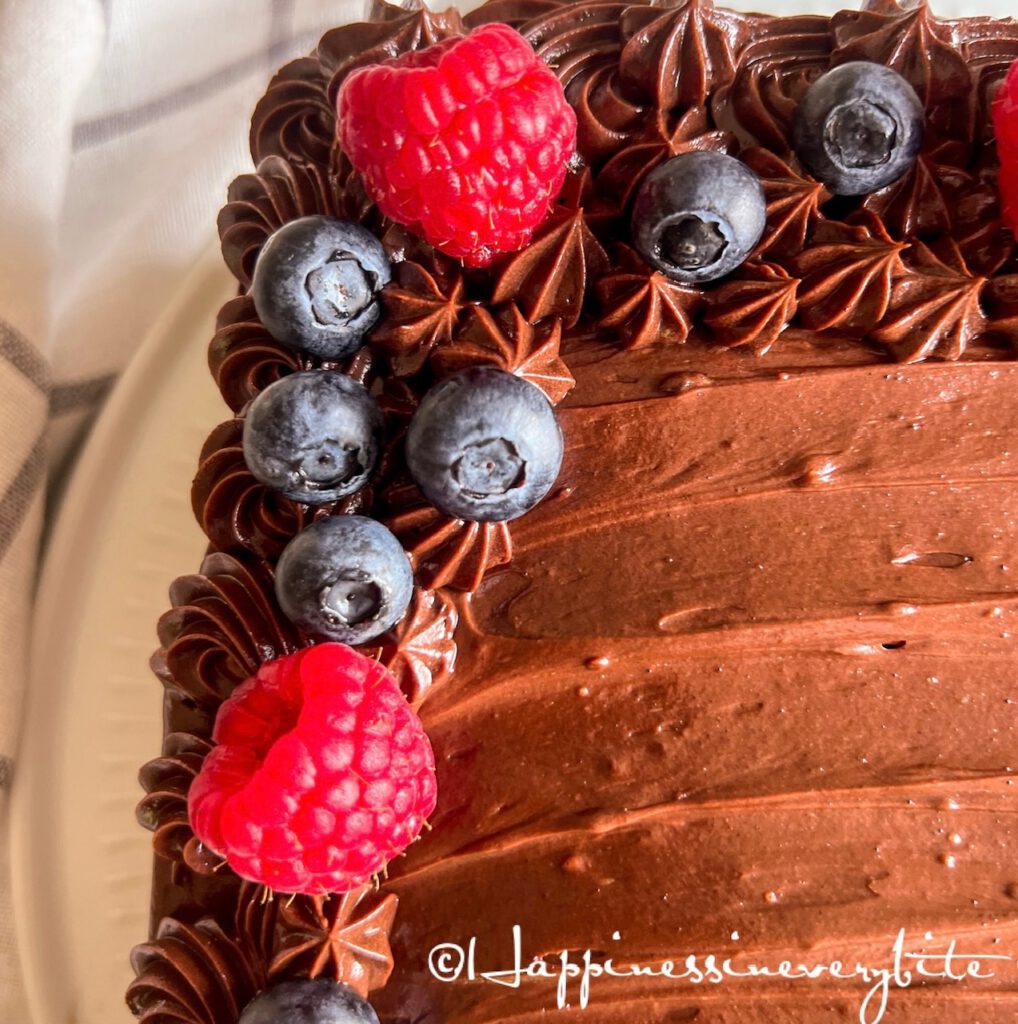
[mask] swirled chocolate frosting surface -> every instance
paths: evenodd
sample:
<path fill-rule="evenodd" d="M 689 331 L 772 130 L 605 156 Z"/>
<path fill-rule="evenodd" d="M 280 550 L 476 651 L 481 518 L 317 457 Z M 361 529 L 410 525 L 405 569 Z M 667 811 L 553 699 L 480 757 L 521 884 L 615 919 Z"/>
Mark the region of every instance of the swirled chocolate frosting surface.
<path fill-rule="evenodd" d="M 434 946 L 474 944 L 476 973 L 513 967 L 513 925 L 520 927 L 522 957 L 559 964 L 562 951 L 650 966 L 696 954 L 777 967 L 782 961 L 886 965 L 901 928 L 915 951 L 1018 955 L 1018 523 L 1018 252 L 1000 217 L 989 103 L 1018 49 L 1018 23 L 977 18 L 954 22 L 886 0 L 830 17 L 775 18 L 722 11 L 701 0 L 650 5 L 593 0 L 491 0 L 468 17 L 381 6 L 370 22 L 332 30 L 315 53 L 281 70 L 256 108 L 250 141 L 257 170 L 234 183 L 218 226 L 242 294 L 222 309 L 209 364 L 234 415 L 271 380 L 312 363 L 273 342 L 244 293 L 261 243 L 279 224 L 314 211 L 357 220 L 379 233 L 396 263 L 382 321 L 365 349 L 340 367 L 375 389 L 389 418 L 390 445 L 373 485 L 342 504 L 313 511 L 266 490 L 245 470 L 236 417 L 215 430 L 202 454 L 192 497 L 211 549 L 202 571 L 175 583 L 155 665 L 167 687 L 165 752 L 145 769 L 142 820 L 157 836 L 152 939 L 137 955 L 132 1007 L 149 1024 L 235 1024 L 239 1006 L 268 979 L 320 973 L 358 982 L 387 1024 L 582 1020 L 591 1024 L 853 1021 L 870 986 L 859 979 L 754 977 L 702 985 L 658 976 L 595 978 L 584 1010 L 575 979 L 559 1009 L 554 981 L 437 980 L 428 963 Z M 406 620 L 376 646 L 421 714 L 438 759 L 439 803 L 429 832 L 391 865 L 379 891 L 262 912 L 252 889 L 210 861 L 187 827 L 186 791 L 206 752 L 218 703 L 260 664 L 301 645 L 272 597 L 272 570 L 283 546 L 310 518 L 350 511 L 383 518 L 411 554 L 418 588 Z M 468 271 L 380 217 L 333 140 L 335 91 L 348 71 L 493 20 L 517 26 L 560 77 L 579 118 L 579 159 L 556 206 L 529 246 L 483 271 Z M 452 521 L 428 506 L 404 473 L 400 434 L 422 393 L 445 373 L 481 361 L 525 375 L 555 401 L 567 451 L 556 489 L 533 511 L 510 525 Z M 740 155 L 762 178 L 769 226 L 754 256 L 730 277 L 700 290 L 678 285 L 647 267 L 631 249 L 627 216 L 635 186 L 664 158 L 697 147 Z M 828 68 L 854 59 L 890 64 L 913 84 L 926 109 L 926 141 L 915 167 L 894 185 L 856 200 L 834 199 L 798 165 L 790 140 L 793 111 L 810 82 Z M 954 983 L 928 978 L 890 995 L 889 1021 L 1010 1023 L 1018 1012 L 1018 969 L 1000 960 L 993 977 Z"/>

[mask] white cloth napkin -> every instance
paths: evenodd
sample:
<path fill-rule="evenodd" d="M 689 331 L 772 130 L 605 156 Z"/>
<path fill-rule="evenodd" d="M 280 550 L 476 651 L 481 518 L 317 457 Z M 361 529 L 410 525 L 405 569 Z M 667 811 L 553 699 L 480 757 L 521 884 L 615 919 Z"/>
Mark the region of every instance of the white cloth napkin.
<path fill-rule="evenodd" d="M 292 56 L 311 50 L 324 28 L 360 16 L 363 0 L 0 0 L 0 1022 L 28 1024 L 16 951 L 8 866 L 7 789 L 16 767 L 17 740 L 26 678 L 31 601 L 44 519 L 46 480 L 55 496 L 85 427 L 159 311 L 166 306 L 194 260 L 214 235 L 215 216 L 231 178 L 251 167 L 246 143 L 249 115 L 271 73 Z"/>

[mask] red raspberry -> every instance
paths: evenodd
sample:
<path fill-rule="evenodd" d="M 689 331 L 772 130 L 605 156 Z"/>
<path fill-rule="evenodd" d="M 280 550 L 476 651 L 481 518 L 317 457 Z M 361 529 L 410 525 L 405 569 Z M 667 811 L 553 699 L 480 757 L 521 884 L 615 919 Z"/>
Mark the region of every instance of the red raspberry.
<path fill-rule="evenodd" d="M 264 664 L 256 675 L 239 686 L 219 710 L 212 736 L 216 743 L 191 787 L 188 800 L 190 821 L 198 839 L 226 860 L 238 875 L 280 891 L 308 893 L 344 892 L 366 881 L 415 840 L 437 800 L 433 752 L 419 719 L 409 706 L 391 675 L 382 666 L 342 645 L 328 642 Z"/>
<path fill-rule="evenodd" d="M 993 106 L 993 118 L 999 158 L 1001 164 L 999 182 L 1005 220 L 1014 232 L 1018 233 L 1018 60 L 1010 68 L 1009 72 L 996 97 Z"/>
<path fill-rule="evenodd" d="M 473 266 L 486 266 L 499 253 L 522 249 L 562 188 L 568 163 L 576 147 L 576 117 L 557 78 L 518 32 L 504 24 L 487 24 L 465 37 L 452 38 L 377 65 L 356 70 L 344 81 L 338 96 L 338 139 L 383 214 L 413 229 L 438 249 Z"/>

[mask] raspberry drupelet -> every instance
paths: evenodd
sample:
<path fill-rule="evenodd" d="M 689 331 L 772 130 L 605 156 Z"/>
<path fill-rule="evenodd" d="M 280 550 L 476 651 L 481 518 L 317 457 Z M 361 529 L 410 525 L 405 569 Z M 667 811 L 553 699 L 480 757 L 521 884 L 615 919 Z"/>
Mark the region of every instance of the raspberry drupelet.
<path fill-rule="evenodd" d="M 1018 62 L 1014 62 L 1011 67 L 994 101 L 993 117 L 997 148 L 1000 164 L 999 186 L 1005 222 L 1018 235 Z"/>

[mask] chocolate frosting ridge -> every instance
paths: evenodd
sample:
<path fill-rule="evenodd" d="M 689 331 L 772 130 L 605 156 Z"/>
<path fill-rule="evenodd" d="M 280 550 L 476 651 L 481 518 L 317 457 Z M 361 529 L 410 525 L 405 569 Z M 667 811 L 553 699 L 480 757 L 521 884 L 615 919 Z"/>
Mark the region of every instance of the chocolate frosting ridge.
<path fill-rule="evenodd" d="M 128 989 L 128 1004 L 144 1024 L 236 1024 L 246 1004 L 265 986 L 264 967 L 227 936 L 213 919 L 204 919 L 192 926 L 168 917 L 160 924 L 153 941 L 135 948 L 131 960 L 137 976 Z"/>
<path fill-rule="evenodd" d="M 626 43 L 619 62 L 622 83 L 632 94 L 644 98 L 662 112 L 703 106 L 712 94 L 730 83 L 735 73 L 736 48 L 744 39 L 751 18 L 714 7 L 710 0 L 690 0 L 684 4 L 660 7 L 638 5 L 629 7 L 623 14 L 621 24 Z"/>
<path fill-rule="evenodd" d="M 350 987 L 366 998 L 371 991 L 384 985 L 394 968 L 389 938 L 399 900 L 392 894 L 378 896 L 370 882 L 344 894 L 317 897 L 302 896 L 282 904 L 278 917 L 280 938 L 269 967 L 270 979 L 301 977 L 327 977 Z"/>
<path fill-rule="evenodd" d="M 187 802 L 188 791 L 212 746 L 209 740 L 186 733 L 172 733 L 165 737 L 162 756 L 149 762 L 140 770 L 140 782 L 148 795 L 138 804 L 137 814 L 138 822 L 154 833 L 153 848 L 157 855 L 171 861 L 181 861 L 198 874 L 212 874 L 220 859 L 209 855 L 195 837 L 189 821 Z"/>
<path fill-rule="evenodd" d="M 226 206 L 220 212 L 217 223 L 224 254 L 230 269 L 244 288 L 249 287 L 257 255 L 268 236 L 289 220 L 315 213 L 366 223 L 374 211 L 359 181 L 344 158 L 339 158 L 332 175 L 318 163 L 287 159 L 278 155 L 267 155 L 260 161 L 255 173 L 242 175 L 233 181 L 228 191 Z"/>
<path fill-rule="evenodd" d="M 253 675 L 262 663 L 296 650 L 300 644 L 296 632 L 279 610 L 272 587 L 272 577 L 263 564 L 216 551 L 206 557 L 198 574 L 181 577 L 172 585 L 170 595 L 173 606 L 159 621 L 160 650 L 156 657 L 169 690 L 211 714 L 238 684 Z"/>
<path fill-rule="evenodd" d="M 781 267 L 763 262 L 755 262 L 747 264 L 709 296 L 709 305 L 704 320 L 716 340 L 729 347 L 750 346 L 758 356 L 763 356 L 778 339 L 794 316 L 798 305 L 797 293 L 800 282 Z"/>
<path fill-rule="evenodd" d="M 255 108 L 250 133 L 250 149 L 257 165 L 267 156 L 280 156 L 295 164 L 327 166 L 335 130 L 335 113 L 327 97 L 328 76 L 315 58 L 306 56 L 288 64 L 274 76 L 265 95 Z"/>
<path fill-rule="evenodd" d="M 262 888 L 248 883 L 237 886 L 225 902 L 226 926 L 214 917 L 204 917 L 192 924 L 169 916 L 161 921 L 151 941 L 134 948 L 131 961 L 137 976 L 127 991 L 128 1005 L 145 1024 L 236 1024 L 248 1002 L 269 984 L 292 979 L 325 977 L 353 988 L 363 997 L 386 982 L 393 965 L 389 934 L 398 901 L 394 895 L 377 896 L 369 884 L 340 897 L 300 897 L 284 903 L 268 898 Z"/>
<path fill-rule="evenodd" d="M 264 388 L 289 373 L 301 369 L 301 358 L 291 350 L 277 342 L 258 320 L 253 303 L 249 296 L 244 295 L 231 300 L 224 305 L 217 318 L 217 328 L 209 349 L 210 370 L 227 404 L 234 413 L 238 413 Z"/>

